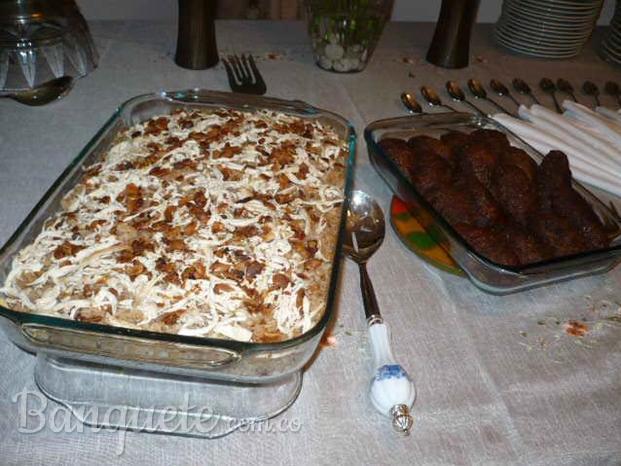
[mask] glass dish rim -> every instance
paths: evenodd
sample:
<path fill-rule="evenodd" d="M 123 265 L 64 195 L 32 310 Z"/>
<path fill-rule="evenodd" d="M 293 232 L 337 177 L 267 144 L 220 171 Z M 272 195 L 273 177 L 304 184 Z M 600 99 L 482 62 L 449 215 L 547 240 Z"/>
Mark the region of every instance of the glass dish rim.
<path fill-rule="evenodd" d="M 366 143 L 388 163 L 393 174 L 397 175 L 407 186 L 417 199 L 431 214 L 444 230 L 448 233 L 470 254 L 478 260 L 499 271 L 523 277 L 532 276 L 548 272 L 545 267 L 587 259 L 605 254 L 621 253 L 621 243 L 617 245 L 546 260 L 520 266 L 508 266 L 497 263 L 477 253 L 462 237 L 426 200 L 402 173 L 395 163 L 377 143 L 372 136 L 377 129 L 388 129 L 386 124 L 409 121 L 416 119 L 431 120 L 455 119 L 446 123 L 474 123 L 478 122 L 494 126 L 517 140 L 542 159 L 543 155 L 521 138 L 503 125 L 489 117 L 463 112 L 447 112 L 433 114 L 409 115 L 375 120 L 366 126 L 363 132 Z M 621 233 L 621 222 L 615 218 L 613 213 L 600 199 L 581 183 L 572 176 L 572 183 L 585 191 L 597 201 L 602 209 L 614 220 L 618 232 Z M 465 119 L 459 121 L 460 117 Z"/>
<path fill-rule="evenodd" d="M 326 328 L 334 313 L 334 305 L 338 286 L 345 216 L 353 184 L 353 177 L 357 136 L 354 128 L 350 121 L 338 114 L 312 105 L 300 100 L 291 100 L 210 90 L 198 88 L 173 91 L 160 91 L 133 96 L 121 103 L 53 182 L 15 230 L 0 248 L 0 259 L 4 256 L 51 196 L 70 174 L 74 168 L 82 162 L 101 139 L 132 105 L 153 100 L 161 100 L 181 104 L 221 105 L 242 110 L 277 110 L 306 116 L 325 115 L 343 125 L 347 132 L 344 139 L 349 151 L 345 167 L 344 200 L 342 208 L 339 230 L 332 266 L 325 310 L 322 316 L 311 329 L 296 337 L 278 342 L 263 343 L 206 337 L 189 336 L 77 321 L 48 315 L 16 311 L 8 308 L 0 297 L 0 318 L 5 318 L 20 326 L 34 324 L 68 330 L 99 334 L 106 336 L 121 336 L 150 341 L 162 341 L 185 345 L 228 349 L 239 352 L 252 351 L 275 351 L 298 346 L 312 339 Z M 211 101 L 200 100 L 206 98 L 215 100 Z"/>

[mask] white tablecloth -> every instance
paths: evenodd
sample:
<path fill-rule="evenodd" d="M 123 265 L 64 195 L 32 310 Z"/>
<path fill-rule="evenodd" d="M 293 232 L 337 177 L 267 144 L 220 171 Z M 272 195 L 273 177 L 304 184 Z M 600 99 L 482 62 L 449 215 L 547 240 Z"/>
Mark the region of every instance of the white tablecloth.
<path fill-rule="evenodd" d="M 83 428 L 67 432 L 51 419 L 55 406 L 49 402 L 42 429 L 34 433 L 20 432 L 20 409 L 15 396 L 24 389 L 36 390 L 33 379 L 34 359 L 0 336 L 0 464 L 8 464 L 356 464 L 621 464 L 621 380 L 620 269 L 603 276 L 587 278 L 505 297 L 486 295 L 464 279 L 436 270 L 408 251 L 389 227 L 384 246 L 368 265 L 383 313 L 392 327 L 396 355 L 416 380 L 418 392 L 412 436 L 403 439 L 394 435 L 386 419 L 375 413 L 366 395 L 370 366 L 357 272 L 350 262 L 344 265 L 333 346 L 322 349 L 307 371 L 299 400 L 280 417 L 296 425 L 287 432 L 238 432 L 217 441 L 129 432 L 124 434 Z M 403 114 L 398 95 L 426 83 L 442 90 L 445 80 L 477 77 L 487 83 L 492 76 L 507 83 L 517 75 L 534 85 L 542 76 L 569 78 L 577 88 L 585 78 L 602 85 L 606 79 L 621 79 L 620 72 L 598 59 L 591 44 L 579 58 L 560 62 L 529 59 L 511 55 L 491 44 L 489 27 L 477 27 L 472 47 L 472 65 L 466 70 L 441 70 L 426 63 L 423 58 L 433 29 L 429 25 L 406 23 L 389 25 L 367 71 L 343 76 L 322 71 L 313 64 L 303 23 L 225 22 L 217 24 L 220 52 L 254 52 L 272 96 L 301 99 L 349 118 L 359 135 L 355 185 L 378 198 L 387 213 L 391 194 L 370 165 L 361 133 L 371 120 Z M 5 98 L 0 105 L 0 242 L 6 241 L 42 194 L 121 102 L 134 95 L 156 90 L 195 87 L 229 90 L 223 67 L 202 71 L 183 70 L 173 63 L 175 24 L 99 22 L 90 25 L 101 57 L 98 70 L 80 81 L 62 102 L 39 108 L 27 108 Z M 589 331 L 581 338 L 567 334 L 565 325 L 571 320 L 585 321 Z"/>

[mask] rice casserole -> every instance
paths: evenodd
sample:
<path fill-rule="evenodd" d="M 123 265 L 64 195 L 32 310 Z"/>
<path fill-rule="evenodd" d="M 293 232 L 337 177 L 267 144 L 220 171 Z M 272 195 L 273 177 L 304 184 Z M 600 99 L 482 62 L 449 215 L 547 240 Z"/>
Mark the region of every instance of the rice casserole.
<path fill-rule="evenodd" d="M 180 109 L 168 115 L 159 115 L 121 132 L 100 162 L 86 168 L 78 184 L 63 198 L 59 212 L 48 218 L 36 239 L 17 254 L 1 291 L 6 305 L 15 310 L 115 326 L 178 334 L 258 342 L 283 341 L 300 335 L 312 328 L 324 312 L 344 199 L 347 145 L 330 126 L 276 111 L 245 111 L 229 109 Z"/>

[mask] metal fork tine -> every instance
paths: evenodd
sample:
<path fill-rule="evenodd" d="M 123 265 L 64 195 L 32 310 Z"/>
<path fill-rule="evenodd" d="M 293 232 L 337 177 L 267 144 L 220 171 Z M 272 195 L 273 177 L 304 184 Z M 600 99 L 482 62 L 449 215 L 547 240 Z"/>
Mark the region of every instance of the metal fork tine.
<path fill-rule="evenodd" d="M 231 58 L 230 56 L 225 60 L 222 61 L 225 63 L 225 67 L 230 74 L 233 82 L 237 83 L 237 77 L 235 71 L 233 61 L 232 63 Z"/>
<path fill-rule="evenodd" d="M 230 65 L 227 59 L 226 61 L 223 57 L 222 62 L 224 65 L 229 83 L 230 88 L 234 90 L 237 86 L 237 84 L 231 64 Z"/>
<path fill-rule="evenodd" d="M 255 63 L 253 56 L 250 53 L 248 56 L 248 62 L 253 73 L 254 77 L 256 83 L 257 93 L 261 95 L 266 92 L 266 85 Z"/>
<path fill-rule="evenodd" d="M 253 76 L 251 71 L 247 65 L 246 60 L 244 55 L 242 54 L 239 60 L 240 64 L 240 68 L 241 68 L 249 83 L 252 83 L 253 79 Z"/>
<path fill-rule="evenodd" d="M 245 73 L 248 77 L 251 82 L 256 82 L 256 79 L 250 68 L 248 64 L 246 55 L 242 54 L 240 62 L 243 69 Z"/>
<path fill-rule="evenodd" d="M 242 77 L 237 66 L 237 64 L 235 60 L 235 56 L 228 56 L 228 61 L 233 72 L 236 81 L 240 83 L 242 83 Z"/>
<path fill-rule="evenodd" d="M 235 65 L 235 69 L 236 69 L 240 78 L 240 80 L 244 85 L 248 79 L 249 79 L 245 72 L 237 55 L 233 55 L 233 60 Z"/>

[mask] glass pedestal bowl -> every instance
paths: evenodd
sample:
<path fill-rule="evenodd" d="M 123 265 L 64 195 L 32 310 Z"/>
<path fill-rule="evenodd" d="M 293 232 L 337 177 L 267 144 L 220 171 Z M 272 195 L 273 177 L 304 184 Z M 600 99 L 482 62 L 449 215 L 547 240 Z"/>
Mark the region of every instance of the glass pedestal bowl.
<path fill-rule="evenodd" d="M 63 76 L 81 77 L 87 74 L 96 67 L 98 56 L 86 23 L 73 0 L 0 0 L 0 94 L 32 89 L 49 80 Z"/>

